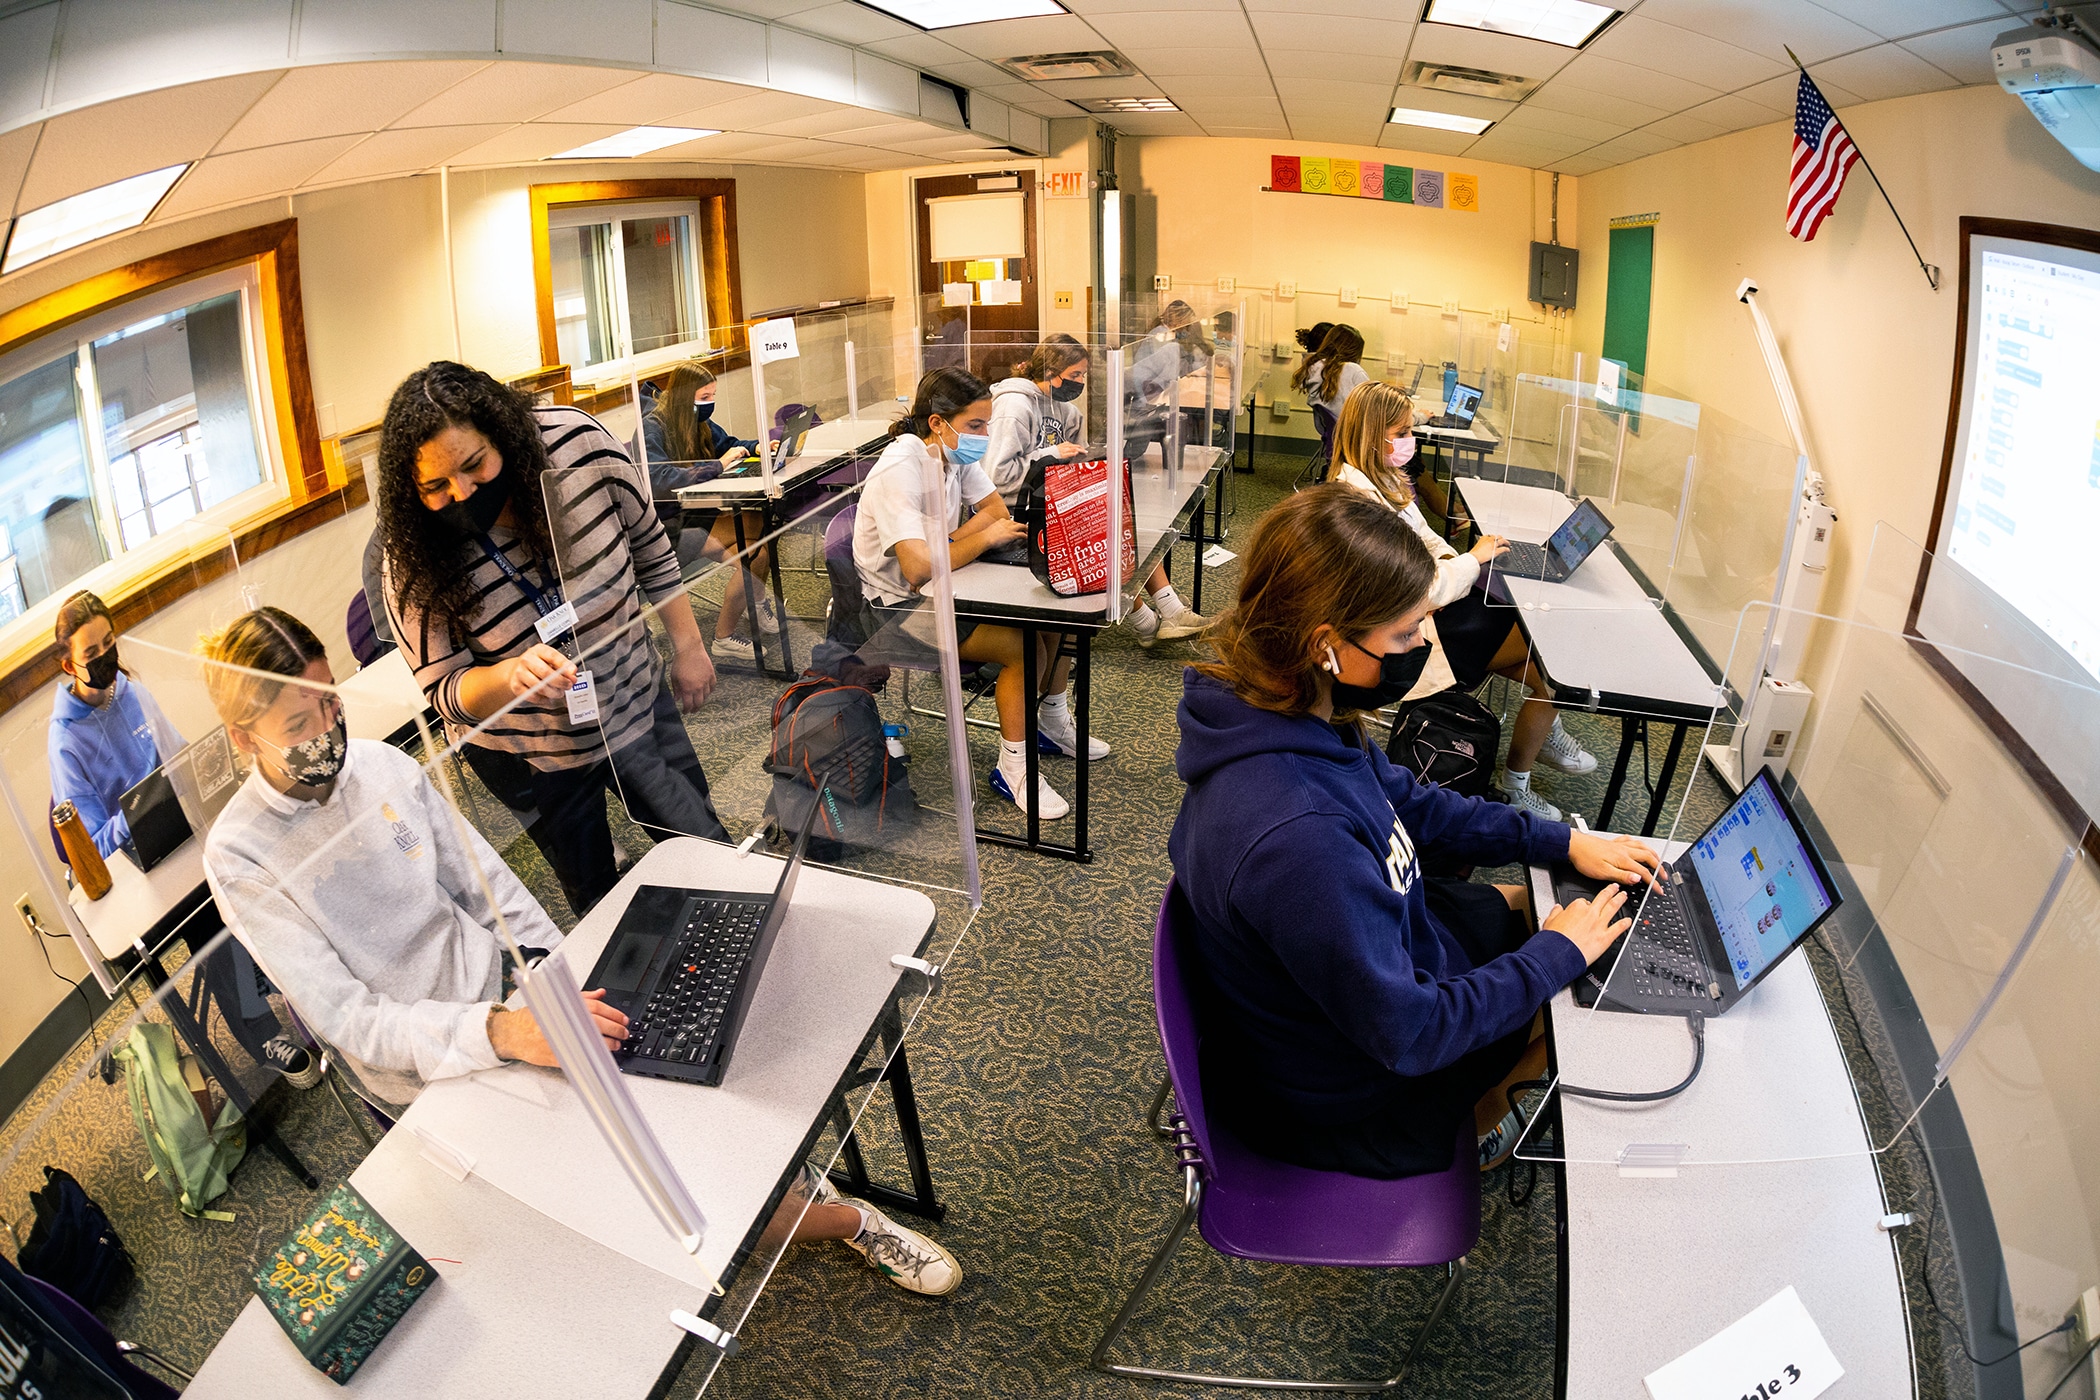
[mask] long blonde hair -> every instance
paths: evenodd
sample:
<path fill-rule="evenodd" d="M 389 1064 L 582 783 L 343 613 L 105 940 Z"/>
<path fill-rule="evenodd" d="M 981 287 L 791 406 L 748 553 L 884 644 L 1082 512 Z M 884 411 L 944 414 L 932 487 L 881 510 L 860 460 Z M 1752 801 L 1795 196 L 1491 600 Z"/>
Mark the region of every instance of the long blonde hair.
<path fill-rule="evenodd" d="M 1414 500 L 1413 484 L 1406 473 L 1392 467 L 1386 457 L 1386 440 L 1393 429 L 1412 427 L 1413 403 L 1402 390 L 1386 382 L 1372 381 L 1359 386 L 1345 403 L 1335 435 L 1335 452 L 1342 462 L 1362 473 L 1395 508 L 1404 508 Z"/>
<path fill-rule="evenodd" d="M 242 615 L 221 630 L 200 636 L 197 653 L 210 662 L 205 679 L 207 691 L 222 721 L 231 728 L 247 728 L 275 703 L 286 682 L 272 680 L 271 676 L 298 678 L 313 661 L 326 660 L 326 648 L 310 628 L 292 614 L 267 605 Z"/>

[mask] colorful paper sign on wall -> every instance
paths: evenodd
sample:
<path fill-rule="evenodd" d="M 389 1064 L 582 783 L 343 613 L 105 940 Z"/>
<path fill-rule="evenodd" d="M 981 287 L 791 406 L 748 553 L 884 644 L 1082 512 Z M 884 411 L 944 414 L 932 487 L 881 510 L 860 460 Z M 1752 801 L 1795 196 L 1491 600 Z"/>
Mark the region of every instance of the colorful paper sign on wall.
<path fill-rule="evenodd" d="M 1386 167 L 1383 163 L 1373 162 L 1363 162 L 1359 175 L 1359 193 L 1363 198 L 1382 199 L 1383 195 Z"/>
<path fill-rule="evenodd" d="M 1270 188 L 1275 191 L 1296 192 L 1301 189 L 1300 158 L 1293 156 L 1271 156 L 1271 167 Z"/>
<path fill-rule="evenodd" d="M 1444 208 L 1444 172 L 1425 170 L 1417 168 L 1414 172 L 1414 203 L 1419 207 Z"/>
<path fill-rule="evenodd" d="M 1330 178 L 1334 195 L 1352 197 L 1357 196 L 1360 162 L 1338 158 L 1331 158 L 1330 163 Z"/>
<path fill-rule="evenodd" d="M 990 260 L 976 260 L 965 263 L 964 280 L 971 282 L 983 282 L 993 280 L 1000 276 L 1000 268 L 997 262 Z"/>
<path fill-rule="evenodd" d="M 1330 158 L 1304 158 L 1301 162 L 1301 190 L 1306 193 L 1327 194 L 1332 193 Z"/>
<path fill-rule="evenodd" d="M 1478 180 L 1474 175 L 1453 173 L 1448 180 L 1447 203 L 1451 209 L 1467 212 L 1477 212 L 1479 199 Z"/>
<path fill-rule="evenodd" d="M 1388 201 L 1412 203 L 1413 199 L 1412 186 L 1413 171 L 1411 167 L 1387 165 L 1385 174 L 1383 198 Z"/>
<path fill-rule="evenodd" d="M 1359 197 L 1464 212 L 1480 211 L 1479 176 L 1471 174 L 1439 171 L 1334 157 L 1303 157 L 1272 155 L 1268 190 Z"/>

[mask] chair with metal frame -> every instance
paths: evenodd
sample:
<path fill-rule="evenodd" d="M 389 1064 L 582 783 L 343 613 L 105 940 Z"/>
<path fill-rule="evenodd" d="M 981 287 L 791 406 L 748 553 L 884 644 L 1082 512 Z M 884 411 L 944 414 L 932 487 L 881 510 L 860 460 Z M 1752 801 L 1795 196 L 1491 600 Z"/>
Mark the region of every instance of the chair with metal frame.
<path fill-rule="evenodd" d="M 1469 1121 L 1460 1124 L 1452 1168 L 1442 1172 L 1386 1181 L 1297 1167 L 1259 1156 L 1206 1116 L 1198 1060 L 1200 1039 L 1191 992 L 1193 968 L 1186 934 L 1195 917 L 1175 882 L 1169 882 L 1158 918 L 1154 941 L 1155 1008 L 1176 1108 L 1161 1135 L 1170 1138 L 1183 1179 L 1184 1202 L 1172 1228 L 1091 1355 L 1093 1368 L 1124 1377 L 1257 1389 L 1322 1390 L 1368 1393 L 1399 1389 L 1465 1277 L 1465 1257 L 1479 1239 L 1482 1210 L 1480 1176 Z M 1395 1376 L 1382 1380 L 1310 1380 L 1220 1376 L 1114 1363 L 1107 1356 L 1151 1291 L 1193 1223 L 1221 1254 L 1256 1261 L 1330 1267 L 1446 1267 L 1448 1278 Z"/>

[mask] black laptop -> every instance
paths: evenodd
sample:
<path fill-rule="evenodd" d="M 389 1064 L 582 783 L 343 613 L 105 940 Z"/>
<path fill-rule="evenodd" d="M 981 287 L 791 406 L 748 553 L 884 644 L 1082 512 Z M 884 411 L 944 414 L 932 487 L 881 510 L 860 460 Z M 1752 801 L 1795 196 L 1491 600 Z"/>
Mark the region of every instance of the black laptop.
<path fill-rule="evenodd" d="M 1768 770 L 1761 768 L 1734 803 L 1669 866 L 1670 879 L 1647 893 L 1634 926 L 1573 985 L 1577 1004 L 1645 1014 L 1720 1014 L 1728 1010 L 1836 909 L 1842 900 L 1816 848 Z M 1561 866 L 1555 870 L 1555 898 L 1564 904 L 1591 896 L 1602 887 Z"/>
<path fill-rule="evenodd" d="M 1424 426 L 1457 430 L 1471 429 L 1484 392 L 1481 387 L 1462 384 L 1454 384 L 1443 413 L 1425 420 Z"/>
<path fill-rule="evenodd" d="M 143 871 L 150 871 L 191 837 L 192 829 L 164 766 L 156 766 L 145 778 L 121 795 L 119 805 L 129 827 L 132 838 L 123 848 L 127 856 Z"/>
<path fill-rule="evenodd" d="M 829 800 L 823 780 L 771 895 L 646 885 L 639 887 L 584 986 L 606 989 L 606 1000 L 630 1017 L 629 1040 L 613 1057 L 623 1072 L 708 1085 L 721 1084 L 748 1009 L 787 912 L 812 829 Z"/>
<path fill-rule="evenodd" d="M 1507 576 L 1551 582 L 1565 582 L 1611 533 L 1614 526 L 1590 500 L 1583 499 L 1543 545 L 1514 541 L 1490 566 L 1493 572 Z"/>

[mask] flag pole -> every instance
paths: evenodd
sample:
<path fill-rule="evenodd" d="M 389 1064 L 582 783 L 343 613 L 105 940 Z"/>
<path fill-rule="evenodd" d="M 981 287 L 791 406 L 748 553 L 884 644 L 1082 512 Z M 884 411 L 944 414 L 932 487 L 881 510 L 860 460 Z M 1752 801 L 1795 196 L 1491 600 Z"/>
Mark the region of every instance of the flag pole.
<path fill-rule="evenodd" d="M 1931 288 L 1936 292 L 1940 289 L 1940 270 L 1937 266 L 1926 263 L 1882 183 L 1854 139 L 1853 150 L 1858 153 L 1860 162 L 1876 185 L 1896 220 Z M 1808 76 L 1805 66 L 1788 46 L 1782 45 L 1785 51 L 1804 76 Z"/>

